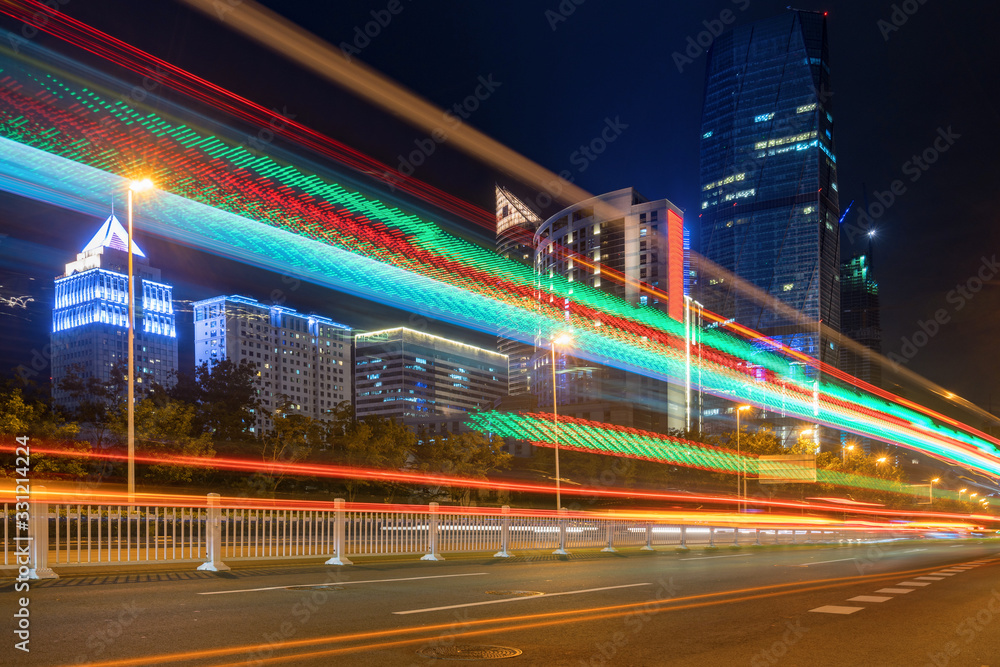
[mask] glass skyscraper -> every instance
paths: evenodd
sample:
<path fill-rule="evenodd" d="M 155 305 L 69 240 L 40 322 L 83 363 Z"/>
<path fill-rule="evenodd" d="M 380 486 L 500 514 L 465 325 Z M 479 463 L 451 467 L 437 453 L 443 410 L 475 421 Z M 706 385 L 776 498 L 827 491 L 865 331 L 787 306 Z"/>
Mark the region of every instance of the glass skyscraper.
<path fill-rule="evenodd" d="M 821 323 L 839 332 L 841 311 L 837 178 L 826 23 L 823 13 L 791 11 L 782 15 L 735 28 L 716 39 L 709 52 L 701 132 L 700 165 L 701 202 L 697 241 L 702 255 L 725 271 L 720 272 L 705 263 L 698 267 L 699 297 L 707 308 L 759 331 L 792 348 L 836 366 L 839 351 L 819 332 Z M 728 272 L 795 310 L 768 307 L 737 288 Z"/>

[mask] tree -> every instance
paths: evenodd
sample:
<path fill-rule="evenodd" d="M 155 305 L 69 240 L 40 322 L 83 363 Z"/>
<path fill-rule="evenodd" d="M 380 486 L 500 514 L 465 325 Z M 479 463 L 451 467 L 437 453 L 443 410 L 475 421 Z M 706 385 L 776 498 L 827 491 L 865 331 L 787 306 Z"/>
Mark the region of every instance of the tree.
<path fill-rule="evenodd" d="M 417 438 L 411 431 L 392 419 L 375 416 L 368 416 L 360 420 L 356 420 L 353 408 L 349 402 L 343 402 L 334 410 L 335 419 L 328 431 L 329 458 L 338 463 L 355 468 L 402 469 L 416 447 Z M 367 479 L 347 479 L 344 484 L 348 501 L 354 501 L 362 488 L 369 487 L 382 490 L 389 500 L 401 490 L 401 485 L 395 482 L 379 481 Z"/>
<path fill-rule="evenodd" d="M 196 410 L 195 423 L 200 430 L 209 432 L 216 443 L 246 441 L 254 438 L 251 430 L 261 409 L 256 380 L 258 371 L 249 360 L 244 359 L 238 365 L 229 359 L 216 363 L 210 370 L 207 363 L 202 363 L 193 374 L 179 373 L 175 384 L 168 392 L 171 398 L 194 406 Z"/>
<path fill-rule="evenodd" d="M 175 400 L 160 397 L 144 399 L 137 404 L 134 413 L 136 454 L 160 457 L 180 456 L 204 458 L 212 458 L 215 454 L 210 435 L 199 429 L 196 423 L 196 407 Z M 153 464 L 148 467 L 146 476 L 151 479 L 169 482 L 191 482 L 195 475 L 203 471 L 197 467 L 172 464 Z M 117 436 L 123 440 L 127 438 L 127 419 L 120 415 L 113 422 L 113 428 Z"/>
<path fill-rule="evenodd" d="M 451 476 L 485 480 L 490 472 L 507 468 L 512 458 L 510 454 L 502 451 L 503 440 L 474 431 L 455 434 L 446 433 L 432 442 L 423 445 L 417 449 L 420 470 Z M 471 496 L 470 490 L 464 487 L 455 486 L 447 488 L 451 499 L 464 505 L 469 503 Z"/>
<path fill-rule="evenodd" d="M 325 434 L 323 423 L 303 415 L 291 412 L 290 402 L 286 402 L 274 412 L 273 427 L 257 442 L 264 469 L 255 475 L 251 484 L 270 494 L 274 493 L 287 476 L 286 472 L 275 469 L 272 464 L 293 464 L 304 460 L 322 448 Z"/>

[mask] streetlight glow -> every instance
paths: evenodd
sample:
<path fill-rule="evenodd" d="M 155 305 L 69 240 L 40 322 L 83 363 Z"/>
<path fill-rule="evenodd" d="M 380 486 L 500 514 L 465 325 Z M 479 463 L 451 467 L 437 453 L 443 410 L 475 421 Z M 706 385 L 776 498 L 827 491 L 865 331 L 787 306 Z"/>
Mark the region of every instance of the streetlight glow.
<path fill-rule="evenodd" d="M 153 182 L 148 178 L 143 178 L 143 179 L 131 181 L 129 187 L 131 191 L 136 192 L 140 192 L 145 191 L 151 189 L 155 187 Z"/>

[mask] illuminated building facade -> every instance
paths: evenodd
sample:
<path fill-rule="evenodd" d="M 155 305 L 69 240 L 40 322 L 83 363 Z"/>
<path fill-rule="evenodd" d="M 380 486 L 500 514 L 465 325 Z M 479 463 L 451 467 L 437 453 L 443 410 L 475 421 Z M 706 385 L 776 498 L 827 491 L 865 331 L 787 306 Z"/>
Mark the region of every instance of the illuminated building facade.
<path fill-rule="evenodd" d="M 709 50 L 701 130 L 700 167 L 701 194 L 698 239 L 701 255 L 724 270 L 721 274 L 705 263 L 697 269 L 699 283 L 696 296 L 706 308 L 749 327 L 793 349 L 836 367 L 840 354 L 833 341 L 821 334 L 821 324 L 839 332 L 841 315 L 839 206 L 826 21 L 823 13 L 793 10 L 778 16 L 733 28 L 719 36 Z M 782 413 L 754 413 L 756 419 L 771 425 L 786 442 L 795 442 L 799 433 L 811 424 L 786 419 Z M 786 310 L 763 303 L 738 290 L 728 272 L 790 308 Z M 816 428 L 815 440 L 833 449 L 840 438 L 828 429 Z M 705 411 L 720 413 L 720 426 L 732 429 L 732 408 L 720 405 Z M 812 386 L 818 379 L 812 367 L 802 364 L 800 382 Z"/>
<path fill-rule="evenodd" d="M 529 266 L 533 265 L 534 253 L 533 237 L 542 219 L 520 199 L 504 187 L 496 185 L 496 247 L 498 255 L 510 260 Z M 530 394 L 531 382 L 532 358 L 535 352 L 534 344 L 505 336 L 508 332 L 501 326 L 498 331 L 497 348 L 499 352 L 508 356 L 509 362 L 509 395 L 514 396 Z"/>
<path fill-rule="evenodd" d="M 569 206 L 539 225 L 534 237 L 534 266 L 541 285 L 555 275 L 610 293 L 637 307 L 658 309 L 683 322 L 685 273 L 683 213 L 666 199 L 651 201 L 629 187 Z M 634 373 L 573 358 L 571 352 L 557 349 L 557 398 L 559 414 L 660 432 L 685 426 L 685 399 L 682 387 Z M 550 411 L 553 397 L 550 341 L 538 339 L 533 364 L 532 390 L 541 408 Z M 652 288 L 669 297 L 664 299 L 643 288 Z M 617 279 L 608 278 L 610 271 L 617 275 Z"/>
<path fill-rule="evenodd" d="M 81 379 L 94 378 L 105 382 L 110 380 L 112 366 L 119 363 L 124 370 L 128 362 L 128 234 L 112 213 L 73 262 L 66 264 L 64 275 L 55 279 L 55 302 L 53 311 L 52 352 L 52 395 L 54 405 L 69 410 L 79 407 L 78 402 L 59 386 L 72 369 Z M 134 287 L 143 297 L 135 306 L 134 357 L 136 382 L 140 391 L 153 381 L 167 387 L 173 382 L 177 364 L 177 342 L 171 285 L 162 282 L 160 270 L 150 266 L 148 258 L 132 241 Z"/>
<path fill-rule="evenodd" d="M 387 330 L 355 335 L 355 406 L 357 416 L 375 415 L 397 419 L 414 430 L 426 429 L 429 434 L 469 430 L 463 424 L 467 413 L 491 409 L 497 401 L 507 395 L 508 377 L 508 358 L 503 354 L 402 327 Z"/>
<path fill-rule="evenodd" d="M 833 117 L 830 104 L 830 80 L 826 20 L 821 12 L 791 11 L 780 16 L 733 28 L 714 41 L 709 54 L 701 132 L 700 165 L 701 203 L 698 239 L 702 256 L 796 310 L 798 317 L 777 312 L 740 293 L 728 279 L 699 266 L 700 300 L 709 309 L 759 331 L 792 348 L 836 366 L 839 352 L 820 333 L 820 322 L 836 331 L 840 331 L 839 212 Z"/>
<path fill-rule="evenodd" d="M 881 386 L 881 367 L 872 357 L 876 354 L 881 354 L 882 335 L 878 286 L 871 272 L 871 254 L 859 254 L 841 265 L 841 296 L 842 318 L 841 322 L 843 334 L 863 346 L 864 351 L 855 351 L 843 346 L 840 357 L 840 369 L 852 376 L 876 386 Z M 870 451 L 872 442 L 866 438 L 858 438 L 865 451 Z"/>
<path fill-rule="evenodd" d="M 351 329 L 324 317 L 301 314 L 290 308 L 265 305 L 253 299 L 240 296 L 219 296 L 194 303 L 195 365 L 207 363 L 210 370 L 216 363 L 228 359 L 237 365 L 246 359 L 257 368 L 256 385 L 262 408 L 253 431 L 260 433 L 272 428 L 274 411 L 281 409 L 290 414 L 301 414 L 314 419 L 327 419 L 339 403 L 351 400 Z"/>

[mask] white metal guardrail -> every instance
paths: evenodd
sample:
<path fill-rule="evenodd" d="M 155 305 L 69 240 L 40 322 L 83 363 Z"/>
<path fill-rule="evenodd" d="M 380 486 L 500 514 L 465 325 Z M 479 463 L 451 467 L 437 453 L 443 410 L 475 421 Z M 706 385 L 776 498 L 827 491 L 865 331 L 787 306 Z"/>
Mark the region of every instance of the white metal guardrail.
<path fill-rule="evenodd" d="M 325 557 L 328 564 L 350 565 L 350 556 L 391 555 L 419 555 L 426 560 L 442 560 L 441 553 L 494 553 L 498 557 L 509 557 L 518 552 L 544 550 L 563 555 L 573 549 L 639 547 L 643 549 L 700 545 L 820 543 L 852 539 L 868 541 L 900 536 L 885 532 L 821 529 L 767 525 L 752 527 L 712 526 L 703 522 L 681 525 L 565 512 L 556 513 L 508 508 L 441 512 L 437 503 L 407 511 L 347 508 L 340 498 L 331 510 L 220 508 L 218 494 L 209 494 L 208 507 L 176 507 L 32 503 L 32 518 L 27 539 L 34 547 L 27 555 L 19 551 L 13 503 L 3 504 L 3 568 L 27 568 L 27 579 L 58 577 L 50 568 L 143 563 L 200 563 L 198 570 L 227 570 L 226 561 Z"/>

